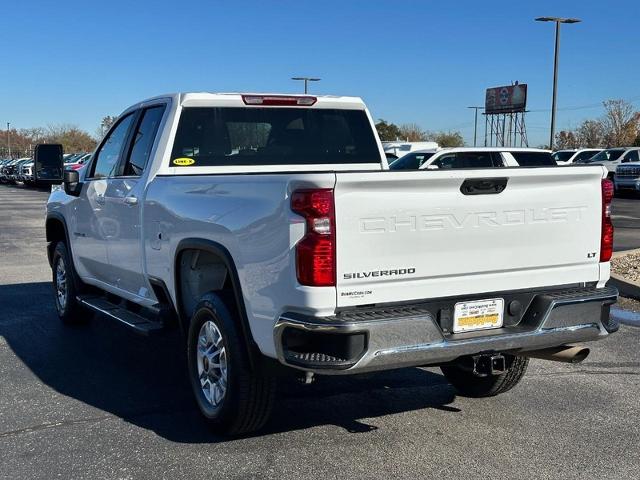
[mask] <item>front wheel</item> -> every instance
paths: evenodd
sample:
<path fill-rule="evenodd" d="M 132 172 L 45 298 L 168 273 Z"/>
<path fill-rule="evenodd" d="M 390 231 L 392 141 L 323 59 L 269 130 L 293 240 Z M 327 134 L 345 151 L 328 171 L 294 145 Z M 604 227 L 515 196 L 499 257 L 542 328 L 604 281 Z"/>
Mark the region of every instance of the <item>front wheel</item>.
<path fill-rule="evenodd" d="M 444 375 L 449 382 L 458 392 L 462 396 L 478 398 L 494 396 L 505 392 L 511 389 L 518 384 L 524 375 L 528 365 L 529 359 L 525 357 L 509 355 L 505 355 L 509 367 L 506 372 L 499 375 L 490 375 L 482 377 L 476 375 L 472 372 L 455 365 L 444 365 L 440 367 Z"/>
<path fill-rule="evenodd" d="M 225 304 L 217 295 L 211 293 L 204 296 L 196 307 L 192 317 L 188 335 L 188 365 L 191 384 L 199 410 L 214 430 L 220 433 L 234 435 L 252 432 L 262 427 L 268 419 L 275 401 L 276 385 L 275 378 L 251 370 L 248 360 L 248 356 L 235 318 Z"/>
<path fill-rule="evenodd" d="M 69 250 L 64 242 L 58 242 L 55 246 L 52 259 L 52 277 L 56 309 L 59 317 L 64 324 L 77 324 L 85 322 L 91 317 L 91 313 L 81 306 L 77 299 L 81 284 L 75 272 Z"/>

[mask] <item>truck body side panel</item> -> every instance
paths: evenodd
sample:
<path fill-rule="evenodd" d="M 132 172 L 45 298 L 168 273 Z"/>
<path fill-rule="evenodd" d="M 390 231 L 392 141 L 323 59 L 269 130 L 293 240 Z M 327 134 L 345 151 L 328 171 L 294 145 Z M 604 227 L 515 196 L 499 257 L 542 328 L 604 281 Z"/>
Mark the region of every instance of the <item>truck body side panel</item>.
<path fill-rule="evenodd" d="M 143 221 L 147 274 L 163 280 L 176 301 L 177 288 L 174 284 L 174 261 L 178 244 L 185 239 L 201 238 L 218 243 L 229 251 L 235 264 L 253 337 L 264 354 L 274 357 L 273 326 L 282 311 L 302 309 L 320 315 L 330 315 L 335 309 L 335 287 L 302 287 L 296 281 L 294 246 L 304 234 L 305 228 L 304 220 L 290 211 L 290 191 L 301 188 L 333 188 L 335 181 L 335 173 L 315 174 L 158 176 L 149 185 L 144 204 Z"/>

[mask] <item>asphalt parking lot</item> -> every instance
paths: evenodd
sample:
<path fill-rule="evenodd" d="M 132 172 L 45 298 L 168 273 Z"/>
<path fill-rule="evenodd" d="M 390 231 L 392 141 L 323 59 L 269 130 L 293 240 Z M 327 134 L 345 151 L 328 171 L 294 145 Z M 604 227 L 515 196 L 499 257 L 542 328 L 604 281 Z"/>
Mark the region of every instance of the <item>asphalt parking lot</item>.
<path fill-rule="evenodd" d="M 0 478 L 326 478 L 611 478 L 640 478 L 640 401 L 640 327 L 623 325 L 619 333 L 593 345 L 591 357 L 577 366 L 533 360 L 523 383 L 510 392 L 491 399 L 475 400 L 457 397 L 437 369 L 411 369 L 347 378 L 322 378 L 309 387 L 287 382 L 272 420 L 261 434 L 232 440 L 215 437 L 201 422 L 185 379 L 181 341 L 177 333 L 146 340 L 98 317 L 85 327 L 63 327 L 57 320 L 53 305 L 43 228 L 44 204 L 48 192 L 0 184 L 0 301 L 4 309 L 0 324 Z M 640 199 L 615 199 L 616 249 L 640 247 Z M 638 305 L 627 301 L 617 313 L 633 324 L 640 316 L 630 312 Z"/>

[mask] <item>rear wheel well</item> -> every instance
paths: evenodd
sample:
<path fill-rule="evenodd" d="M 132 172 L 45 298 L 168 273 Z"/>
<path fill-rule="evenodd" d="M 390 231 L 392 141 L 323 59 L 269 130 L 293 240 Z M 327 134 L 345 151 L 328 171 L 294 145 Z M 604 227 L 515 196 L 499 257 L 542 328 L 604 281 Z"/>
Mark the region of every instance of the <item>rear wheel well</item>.
<path fill-rule="evenodd" d="M 196 249 L 186 249 L 180 252 L 176 264 L 177 280 L 176 284 L 178 303 L 177 307 L 182 318 L 189 320 L 193 314 L 197 304 L 205 293 L 213 292 L 222 297 L 231 297 L 225 299 L 225 303 L 230 303 L 229 299 L 233 299 L 233 304 L 227 307 L 237 311 L 237 306 L 233 297 L 234 291 L 226 260 L 219 255 L 206 250 Z"/>
<path fill-rule="evenodd" d="M 181 241 L 177 246 L 174 268 L 176 307 L 179 317 L 181 331 L 185 334 L 189 331 L 189 324 L 196 307 L 202 296 L 208 293 L 212 293 L 222 300 L 232 316 L 237 325 L 247 352 L 251 369 L 258 368 L 268 370 L 279 371 L 281 366 L 278 362 L 267 357 L 262 356 L 259 348 L 253 339 L 238 273 L 230 253 L 224 246 L 210 240 L 195 238 L 188 238 Z"/>

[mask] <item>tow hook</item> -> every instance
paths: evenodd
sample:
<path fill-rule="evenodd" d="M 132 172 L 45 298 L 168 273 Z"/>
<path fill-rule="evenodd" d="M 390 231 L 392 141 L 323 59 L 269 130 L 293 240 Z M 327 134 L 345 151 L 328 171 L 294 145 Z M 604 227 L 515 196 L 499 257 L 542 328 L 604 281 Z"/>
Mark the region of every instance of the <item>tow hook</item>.
<path fill-rule="evenodd" d="M 503 354 L 497 353 L 495 354 L 480 354 L 465 358 L 462 362 L 460 366 L 466 370 L 470 371 L 476 376 L 481 377 L 485 377 L 490 375 L 495 376 L 503 374 L 507 371 L 507 364 L 506 359 Z"/>

